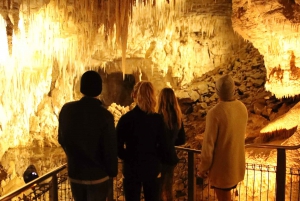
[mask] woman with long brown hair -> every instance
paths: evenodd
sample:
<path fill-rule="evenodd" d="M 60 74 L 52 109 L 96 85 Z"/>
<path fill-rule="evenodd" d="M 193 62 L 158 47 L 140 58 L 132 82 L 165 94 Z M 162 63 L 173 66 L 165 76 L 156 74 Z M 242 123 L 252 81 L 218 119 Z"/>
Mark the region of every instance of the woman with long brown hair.
<path fill-rule="evenodd" d="M 167 132 L 167 137 L 169 141 L 168 145 L 171 146 L 167 149 L 171 151 L 170 156 L 171 156 L 170 163 L 162 165 L 161 180 L 161 191 L 160 200 L 167 201 L 173 201 L 173 189 L 172 187 L 173 183 L 173 179 L 174 169 L 178 162 L 178 158 L 176 153 L 175 146 L 182 145 L 185 143 L 185 132 L 182 120 L 182 115 L 181 110 L 174 92 L 171 88 L 165 88 L 161 90 L 159 97 L 158 113 L 162 115 L 164 120 Z"/>
<path fill-rule="evenodd" d="M 162 116 L 155 112 L 156 104 L 156 98 L 153 85 L 149 81 L 144 81 L 134 86 L 133 97 L 137 105 L 130 111 L 121 117 L 116 127 L 118 142 L 118 157 L 123 160 L 123 174 L 124 178 L 123 183 L 126 201 L 140 201 L 141 189 L 143 186 L 145 201 L 158 201 L 159 199 L 160 176 L 162 159 L 167 155 L 168 141 L 167 141 L 164 123 Z"/>

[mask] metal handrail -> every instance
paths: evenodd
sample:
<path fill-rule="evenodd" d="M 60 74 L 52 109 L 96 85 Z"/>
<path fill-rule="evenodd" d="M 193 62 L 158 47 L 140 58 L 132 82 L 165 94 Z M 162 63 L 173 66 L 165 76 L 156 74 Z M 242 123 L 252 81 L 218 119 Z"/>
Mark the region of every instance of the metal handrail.
<path fill-rule="evenodd" d="M 192 201 L 196 200 L 196 176 L 195 178 L 196 172 L 196 168 L 195 170 L 196 165 L 196 161 L 195 154 L 197 154 L 201 153 L 201 150 L 192 149 L 179 146 L 175 146 L 176 150 L 187 151 L 188 155 L 188 201 Z"/>
<path fill-rule="evenodd" d="M 247 144 L 246 143 L 245 148 L 258 148 L 277 149 L 277 155 L 276 186 L 276 201 L 285 201 L 285 187 L 286 179 L 285 181 L 286 167 L 286 150 L 292 150 L 299 149 L 300 145 L 287 146 L 266 144 Z M 194 154 L 197 153 L 201 153 L 201 150 L 198 150 L 176 146 L 176 149 L 179 150 L 187 151 L 188 153 L 188 164 L 189 162 L 188 168 L 189 166 L 188 173 L 188 200 L 191 201 L 195 200 L 195 175 L 195 158 Z"/>
<path fill-rule="evenodd" d="M 273 149 L 277 149 L 277 157 L 276 176 L 276 201 L 285 201 L 285 194 L 286 176 L 285 178 L 286 170 L 286 150 L 292 150 L 299 149 L 300 147 L 300 145 L 287 146 L 279 145 L 274 145 L 268 144 L 270 145 L 262 144 L 248 144 L 244 146 L 246 147 L 244 148 L 262 148 Z"/>
<path fill-rule="evenodd" d="M 40 183 L 51 177 L 55 176 L 56 178 L 56 174 L 63 170 L 67 167 L 67 164 L 65 164 L 61 166 L 57 168 L 56 168 L 42 176 L 37 178 L 21 187 L 17 189 L 12 192 L 5 195 L 1 197 L 0 198 L 1 201 L 9 201 L 13 198 L 17 196 L 23 192 L 27 190 L 32 188 L 36 184 Z"/>
<path fill-rule="evenodd" d="M 300 149 L 300 145 L 287 146 L 266 144 L 246 144 L 244 148 L 258 148 L 277 149 L 277 161 L 276 182 L 277 186 L 276 193 L 276 201 L 284 201 L 285 199 L 284 195 L 285 185 L 286 161 L 286 156 L 285 154 L 286 150 L 291 150 Z M 46 174 L 32 181 L 17 189 L 12 192 L 0 197 L 0 201 L 9 201 L 13 198 L 19 195 L 27 190 L 51 177 L 52 177 L 52 188 L 50 193 L 52 193 L 51 200 L 57 201 L 57 190 L 55 194 L 55 188 L 57 188 L 57 173 L 63 170 L 67 167 L 67 163 L 63 165 L 54 169 Z M 196 197 L 195 192 L 196 194 L 196 188 L 195 190 L 196 182 L 195 177 L 196 173 L 195 164 L 195 154 L 201 153 L 201 150 L 187 148 L 179 146 L 175 146 L 176 150 L 179 150 L 188 152 L 188 200 L 193 201 Z"/>
<path fill-rule="evenodd" d="M 280 145 L 264 144 L 247 144 L 246 143 L 245 148 L 262 148 L 275 149 L 279 149 L 292 150 L 299 149 L 300 147 L 300 143 L 299 145 L 287 146 Z"/>
<path fill-rule="evenodd" d="M 189 152 L 197 153 L 201 153 L 201 150 L 194 149 L 182 147 L 180 146 L 176 146 L 174 147 L 178 150 L 181 150 Z"/>
<path fill-rule="evenodd" d="M 261 148 L 276 149 L 280 149 L 291 150 L 300 149 L 300 144 L 298 145 L 287 146 L 281 145 L 264 144 L 247 144 L 246 143 L 245 148 Z M 174 147 L 178 150 L 189 151 L 187 152 L 201 153 L 201 150 L 194 149 L 182 147 L 180 146 L 176 146 Z"/>

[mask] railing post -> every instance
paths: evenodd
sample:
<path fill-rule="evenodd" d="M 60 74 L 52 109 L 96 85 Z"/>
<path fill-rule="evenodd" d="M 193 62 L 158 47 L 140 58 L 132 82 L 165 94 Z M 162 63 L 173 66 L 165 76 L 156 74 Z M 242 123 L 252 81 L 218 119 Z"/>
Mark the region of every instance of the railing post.
<path fill-rule="evenodd" d="M 58 185 L 57 176 L 58 175 L 54 174 L 52 176 L 51 186 L 49 190 L 51 191 L 49 193 L 50 201 L 58 201 Z"/>
<path fill-rule="evenodd" d="M 188 201 L 195 201 L 196 199 L 196 185 L 195 168 L 195 155 L 192 151 L 188 152 Z"/>
<path fill-rule="evenodd" d="M 276 179 L 276 201 L 285 201 L 285 193 L 286 175 L 286 150 L 284 149 L 277 149 L 277 162 Z"/>

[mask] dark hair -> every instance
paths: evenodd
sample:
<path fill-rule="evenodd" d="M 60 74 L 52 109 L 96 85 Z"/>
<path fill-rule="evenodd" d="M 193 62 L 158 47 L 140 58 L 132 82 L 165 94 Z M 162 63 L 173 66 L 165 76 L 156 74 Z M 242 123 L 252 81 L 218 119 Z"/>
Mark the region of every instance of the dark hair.
<path fill-rule="evenodd" d="M 99 74 L 95 71 L 89 70 L 91 71 L 87 71 L 83 74 L 81 78 L 80 91 L 83 94 L 87 96 L 94 97 L 95 97 L 101 94 L 102 90 L 102 80 Z"/>
<path fill-rule="evenodd" d="M 25 183 L 27 183 L 39 177 L 38 173 L 37 172 L 36 167 L 34 165 L 30 165 L 30 167 L 29 165 L 23 174 L 23 178 Z"/>

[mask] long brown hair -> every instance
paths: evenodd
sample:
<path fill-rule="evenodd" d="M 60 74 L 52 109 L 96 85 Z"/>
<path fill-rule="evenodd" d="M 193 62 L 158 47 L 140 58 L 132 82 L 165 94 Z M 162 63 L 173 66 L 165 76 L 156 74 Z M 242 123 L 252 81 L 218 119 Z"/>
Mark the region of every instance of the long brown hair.
<path fill-rule="evenodd" d="M 137 92 L 136 101 L 140 109 L 147 113 L 155 113 L 156 101 L 154 88 L 151 82 L 147 81 L 143 81 L 140 85 Z"/>
<path fill-rule="evenodd" d="M 163 88 L 160 93 L 159 98 L 158 113 L 162 114 L 164 119 L 165 124 L 166 124 L 169 129 L 173 129 L 177 128 L 180 129 L 182 124 L 182 113 L 176 97 L 174 91 L 170 88 Z"/>
<path fill-rule="evenodd" d="M 140 81 L 136 83 L 135 84 L 132 91 L 131 96 L 131 97 L 135 102 L 136 100 L 138 91 L 140 86 L 144 81 Z"/>

